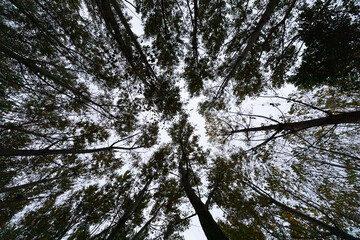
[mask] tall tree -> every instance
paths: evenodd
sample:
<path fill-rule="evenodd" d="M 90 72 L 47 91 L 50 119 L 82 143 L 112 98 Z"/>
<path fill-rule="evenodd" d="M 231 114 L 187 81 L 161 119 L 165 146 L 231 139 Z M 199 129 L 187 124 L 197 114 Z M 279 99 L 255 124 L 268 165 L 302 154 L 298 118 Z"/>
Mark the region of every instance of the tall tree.
<path fill-rule="evenodd" d="M 60 1 L 38 0 L 3 0 L 0 7 L 0 239 L 183 239 L 192 218 L 197 217 L 207 239 L 359 239 L 360 206 L 359 185 L 360 154 L 359 123 L 359 72 L 360 4 L 354 0 L 334 1 L 324 0 L 306 1 L 290 0 L 244 1 L 222 0 L 138 0 L 130 1 L 108 0 L 68 0 Z M 197 129 L 192 110 L 187 103 L 200 98 L 199 111 L 206 120 L 207 134 Z M 293 95 L 281 94 L 283 86 L 294 89 Z"/>

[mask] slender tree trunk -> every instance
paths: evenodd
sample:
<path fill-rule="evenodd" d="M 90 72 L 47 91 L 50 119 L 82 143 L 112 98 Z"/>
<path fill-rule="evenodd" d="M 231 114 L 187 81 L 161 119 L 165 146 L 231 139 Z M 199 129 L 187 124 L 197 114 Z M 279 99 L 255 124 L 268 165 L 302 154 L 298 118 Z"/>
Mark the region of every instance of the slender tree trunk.
<path fill-rule="evenodd" d="M 193 56 L 195 61 L 196 69 L 198 66 L 198 39 L 197 35 L 198 29 L 198 0 L 194 0 L 194 12 L 193 29 L 192 40 Z M 195 70 L 198 71 L 198 69 Z"/>
<path fill-rule="evenodd" d="M 100 233 L 90 239 L 104 239 L 113 240 L 117 239 L 118 235 L 124 227 L 126 223 L 138 207 L 142 201 L 149 186 L 152 181 L 153 177 L 152 179 L 151 177 L 142 189 L 135 197 L 135 199 L 132 204 L 125 212 L 120 218 L 117 222 L 115 226 L 111 226 L 105 229 Z"/>
<path fill-rule="evenodd" d="M 157 209 L 153 215 L 144 225 L 131 239 L 132 240 L 137 240 L 142 238 L 146 232 L 153 220 L 154 221 L 158 215 L 158 213 L 159 213 L 162 206 L 160 205 L 161 206 L 157 208 Z"/>
<path fill-rule="evenodd" d="M 120 30 L 120 27 L 117 21 L 116 21 L 114 13 L 111 8 L 111 0 L 95 0 L 96 4 L 99 9 L 107 29 L 117 43 L 120 50 L 131 67 L 136 73 L 139 68 L 139 64 L 135 63 L 133 51 L 130 44 L 126 43 Z M 139 77 L 146 87 L 153 86 L 155 85 L 152 82 L 147 80 L 145 76 L 139 74 Z M 117 5 L 112 2 L 114 8 L 117 9 Z M 132 42 L 134 37 L 136 42 L 136 38 L 133 34 L 132 38 Z M 146 67 L 148 68 L 150 66 L 150 65 Z M 136 47 L 140 47 L 139 45 Z"/>
<path fill-rule="evenodd" d="M 19 156 L 37 156 L 56 155 L 77 154 L 82 154 L 100 152 L 104 151 L 119 150 L 132 150 L 137 148 L 115 147 L 103 147 L 105 148 L 84 149 L 77 149 L 73 148 L 67 149 L 47 149 L 33 150 L 35 149 L 29 150 L 7 149 L 0 149 L 0 156 L 12 157 Z"/>
<path fill-rule="evenodd" d="M 95 2 L 99 9 L 108 31 L 112 35 L 114 39 L 118 44 L 119 48 L 128 62 L 131 66 L 132 68 L 136 69 L 135 65 L 133 61 L 133 54 L 130 48 L 127 46 L 119 29 L 120 29 L 114 17 L 114 15 L 111 9 L 110 2 L 110 1 L 99 0 L 95 0 Z"/>
<path fill-rule="evenodd" d="M 187 161 L 187 155 L 183 152 L 182 158 L 179 162 L 179 170 L 181 177 L 181 181 L 185 190 L 186 194 L 197 214 L 201 225 L 204 232 L 208 240 L 228 240 L 228 239 L 213 218 L 207 207 L 196 194 L 191 186 L 189 177 L 188 172 L 184 169 L 184 165 Z"/>
<path fill-rule="evenodd" d="M 70 84 L 63 80 L 58 76 L 53 74 L 49 71 L 43 68 L 38 66 L 33 60 L 27 59 L 14 52 L 10 49 L 0 42 L 0 51 L 1 51 L 11 58 L 26 66 L 29 70 L 35 74 L 40 74 L 51 80 L 56 84 L 71 92 L 76 96 L 80 97 L 83 101 L 91 103 L 98 107 L 102 109 L 101 105 L 95 102 L 87 95 L 85 95 L 85 93 L 79 89 L 70 85 Z"/>
<path fill-rule="evenodd" d="M 46 135 L 41 133 L 38 133 L 34 131 L 28 130 L 22 127 L 23 126 L 9 125 L 0 125 L 0 128 L 4 130 L 1 131 L 9 130 L 16 131 L 24 133 L 29 134 L 40 137 L 47 139 L 49 139 L 49 136 Z"/>
<path fill-rule="evenodd" d="M 249 186 L 256 192 L 267 199 L 278 207 L 288 212 L 305 220 L 326 230 L 331 234 L 341 238 L 341 239 L 352 240 L 360 240 L 360 238 L 355 237 L 347 233 L 338 227 L 336 226 L 332 226 L 324 222 L 305 214 L 280 202 L 266 194 L 259 189 L 251 183 L 249 182 L 250 183 L 245 183 Z"/>
<path fill-rule="evenodd" d="M 139 54 L 140 54 L 141 59 L 145 65 L 150 75 L 150 77 L 154 77 L 154 79 L 158 81 L 157 75 L 156 74 L 153 69 L 150 65 L 145 54 L 144 53 L 140 45 L 137 40 L 136 36 L 135 35 L 132 31 L 130 26 L 127 21 L 123 13 L 122 12 L 120 7 L 116 0 L 110 0 L 113 7 L 114 7 L 115 11 L 124 27 L 125 27 L 126 31 L 130 37 L 130 38 Z"/>
<path fill-rule="evenodd" d="M 360 123 L 360 111 L 353 111 L 355 112 L 350 112 L 333 115 L 328 116 L 316 119 L 309 120 L 289 123 L 283 123 L 265 126 L 236 130 L 229 132 L 230 134 L 244 132 L 251 132 L 271 130 L 283 131 L 284 130 L 293 131 L 297 131 L 306 129 L 314 127 L 330 125 L 346 123 Z"/>
<path fill-rule="evenodd" d="M 253 32 L 248 39 L 246 47 L 244 49 L 238 57 L 234 65 L 222 83 L 216 95 L 216 97 L 220 97 L 227 85 L 231 77 L 233 76 L 240 65 L 246 58 L 248 54 L 248 53 L 256 42 L 261 33 L 261 31 L 264 26 L 269 20 L 271 15 L 275 9 L 279 2 L 279 0 L 269 0 L 268 5 L 267 3 L 266 9 Z"/>
<path fill-rule="evenodd" d="M 314 218 L 299 211 L 295 209 L 285 205 L 272 198 L 267 197 L 269 200 L 277 206 L 284 210 L 297 216 L 311 223 L 329 231 L 330 233 L 343 239 L 350 240 L 359 240 L 359 238 L 357 238 L 345 232 L 336 226 L 331 226 L 326 223 Z"/>
<path fill-rule="evenodd" d="M 6 188 L 2 188 L 0 189 L 0 193 L 3 193 L 15 191 L 26 188 L 32 187 L 39 184 L 61 179 L 62 178 L 56 177 L 54 178 L 47 178 L 32 182 L 31 182 L 24 184 L 11 187 Z"/>

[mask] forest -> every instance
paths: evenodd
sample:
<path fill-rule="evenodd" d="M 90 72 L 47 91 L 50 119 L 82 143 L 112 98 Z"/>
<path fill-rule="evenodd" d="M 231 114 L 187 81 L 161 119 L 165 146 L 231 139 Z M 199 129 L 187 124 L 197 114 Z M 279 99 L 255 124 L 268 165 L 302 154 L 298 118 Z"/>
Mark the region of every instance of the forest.
<path fill-rule="evenodd" d="M 0 239 L 64 239 L 192 240 L 191 231 L 196 220 L 206 240 L 320 239 L 360 239 L 360 2 L 356 0 L 206 0 L 1 0 L 0 5 Z"/>

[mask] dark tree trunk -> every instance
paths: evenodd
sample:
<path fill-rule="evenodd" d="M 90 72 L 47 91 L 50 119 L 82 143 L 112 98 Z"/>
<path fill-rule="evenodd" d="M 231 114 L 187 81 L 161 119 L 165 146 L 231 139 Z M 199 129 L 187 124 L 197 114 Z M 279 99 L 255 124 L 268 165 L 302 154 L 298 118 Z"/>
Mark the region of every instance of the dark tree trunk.
<path fill-rule="evenodd" d="M 112 229 L 111 233 L 108 238 L 109 239 L 116 239 L 117 236 L 121 231 L 123 229 L 126 222 L 138 207 L 142 201 L 149 186 L 152 180 L 151 178 L 145 185 L 141 191 L 137 194 L 133 203 L 130 208 L 126 211 L 118 221 L 114 228 Z"/>
<path fill-rule="evenodd" d="M 118 239 L 118 235 L 120 234 L 126 223 L 143 200 L 143 199 L 148 188 L 153 178 L 150 178 L 142 189 L 134 198 L 135 198 L 133 202 L 130 207 L 126 210 L 114 226 L 111 226 L 103 230 L 103 231 L 96 235 L 91 238 L 92 239 L 104 239 L 113 240 Z"/>
<path fill-rule="evenodd" d="M 54 178 L 47 178 L 32 182 L 31 182 L 24 184 L 11 187 L 6 188 L 2 188 L 0 189 L 0 193 L 3 193 L 15 191 L 26 188 L 32 187 L 36 185 L 61 179 L 62 178 L 56 177 Z"/>
<path fill-rule="evenodd" d="M 283 204 L 274 199 L 270 198 L 268 198 L 270 202 L 274 203 L 274 204 L 282 209 L 295 215 L 311 223 L 329 231 L 330 234 L 337 236 L 343 239 L 350 240 L 359 240 L 359 238 L 357 238 L 345 232 L 336 226 L 332 226 L 326 223 L 316 219 L 297 210 Z"/>
<path fill-rule="evenodd" d="M 96 153 L 97 152 L 116 150 L 133 150 L 137 148 L 135 147 L 131 148 L 121 147 L 103 147 L 105 148 L 84 149 L 53 149 L 44 149 L 36 150 L 32 149 L 30 150 L 8 149 L 0 149 L 0 156 L 12 157 L 21 156 L 38 156 L 55 155 L 76 154 Z"/>
<path fill-rule="evenodd" d="M 269 20 L 271 15 L 275 9 L 279 2 L 279 0 L 270 0 L 266 7 L 266 9 L 264 13 L 258 23 L 256 27 L 250 36 L 247 42 L 246 46 L 239 56 L 234 65 L 222 83 L 216 95 L 216 97 L 220 97 L 227 85 L 231 77 L 233 76 L 240 65 L 246 58 L 249 52 L 252 48 L 253 46 L 256 42 L 261 33 L 261 31 L 264 26 Z"/>
<path fill-rule="evenodd" d="M 184 165 L 187 161 L 187 157 L 184 152 L 182 158 L 179 162 L 179 170 L 181 177 L 181 181 L 187 196 L 196 212 L 203 230 L 208 240 L 228 240 L 228 239 L 213 218 L 207 207 L 196 194 L 191 186 L 189 177 L 188 172 L 184 169 Z"/>
<path fill-rule="evenodd" d="M 334 235 L 341 238 L 341 239 L 352 240 L 360 240 L 360 239 L 349 234 L 344 231 L 335 225 L 336 226 L 332 226 L 324 222 L 310 216 L 299 211 L 280 202 L 263 192 L 256 186 L 249 182 L 244 182 L 249 186 L 256 192 L 267 199 L 268 199 L 269 202 L 274 204 L 278 207 L 286 211 L 307 221 L 328 231 L 330 235 Z"/>
<path fill-rule="evenodd" d="M 360 123 L 360 111 L 353 111 L 355 112 L 350 112 L 333 115 L 328 116 L 316 119 L 309 120 L 289 123 L 283 123 L 272 125 L 244 129 L 236 130 L 229 132 L 230 134 L 244 132 L 267 131 L 265 130 L 288 131 L 297 131 L 306 129 L 314 127 L 330 125 L 346 123 Z"/>

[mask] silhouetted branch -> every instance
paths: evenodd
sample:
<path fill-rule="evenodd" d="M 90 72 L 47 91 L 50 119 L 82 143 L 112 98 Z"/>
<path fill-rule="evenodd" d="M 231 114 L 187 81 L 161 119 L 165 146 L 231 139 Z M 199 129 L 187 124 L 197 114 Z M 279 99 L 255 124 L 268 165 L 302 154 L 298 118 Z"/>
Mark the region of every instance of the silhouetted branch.
<path fill-rule="evenodd" d="M 248 54 L 248 53 L 256 42 L 256 41 L 260 35 L 261 31 L 264 26 L 269 20 L 271 15 L 275 9 L 279 2 L 279 0 L 269 0 L 268 5 L 267 3 L 266 9 L 253 32 L 252 33 L 249 38 L 246 46 L 242 52 L 239 55 L 235 63 L 230 71 L 221 84 L 217 93 L 215 97 L 215 98 L 219 98 L 222 94 L 228 83 L 231 77 L 233 76 L 240 65 L 246 58 Z"/>
<path fill-rule="evenodd" d="M 343 113 L 315 119 L 296 122 L 278 124 L 259 127 L 250 128 L 235 130 L 228 132 L 228 134 L 231 134 L 245 132 L 254 132 L 271 130 L 284 131 L 282 130 L 297 131 L 302 130 L 314 127 L 330 125 L 346 123 L 360 123 L 360 111 L 351 112 Z"/>

